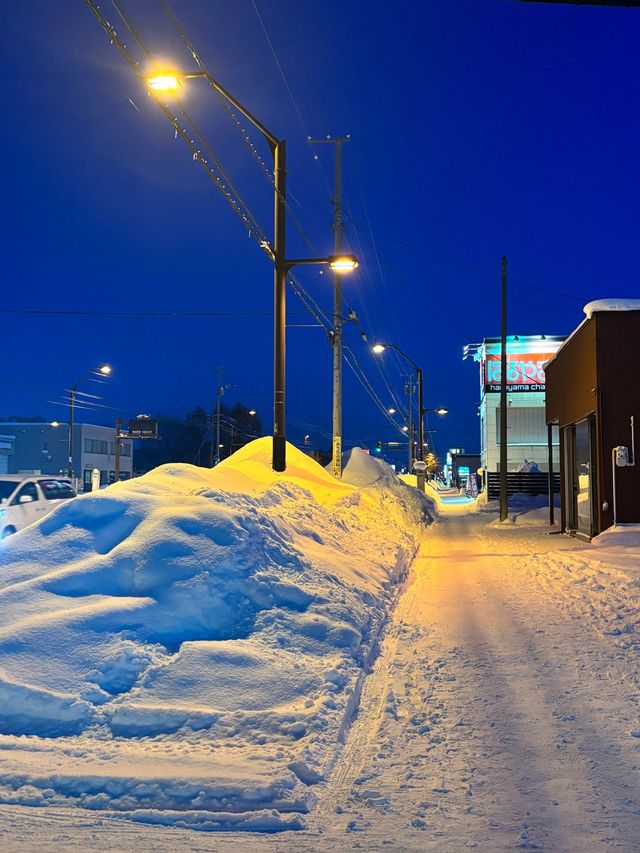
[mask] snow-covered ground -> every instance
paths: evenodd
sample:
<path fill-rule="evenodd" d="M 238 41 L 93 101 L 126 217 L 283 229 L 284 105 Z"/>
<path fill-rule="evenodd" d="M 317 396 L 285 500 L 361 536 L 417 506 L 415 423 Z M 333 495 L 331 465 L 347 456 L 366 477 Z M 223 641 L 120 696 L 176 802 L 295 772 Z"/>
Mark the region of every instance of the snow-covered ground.
<path fill-rule="evenodd" d="M 347 460 L 344 482 L 338 482 L 304 454 L 289 446 L 286 478 L 271 472 L 269 438 L 254 442 L 212 471 L 185 465 L 166 465 L 146 476 L 67 503 L 38 524 L 4 541 L 0 550 L 0 803 L 52 808 L 65 806 L 118 814 L 139 822 L 206 829 L 235 828 L 270 831 L 301 827 L 314 800 L 313 787 L 328 774 L 355 706 L 389 609 L 412 560 L 431 505 L 394 476 L 389 467 L 356 449 Z"/>
<path fill-rule="evenodd" d="M 492 506 L 465 505 L 443 494 L 436 523 L 422 529 L 420 549 L 386 628 L 378 657 L 362 688 L 358 711 L 334 762 L 326 759 L 324 777 L 312 785 L 293 783 L 306 793 L 307 814 L 288 815 L 305 826 L 291 833 L 188 832 L 193 810 L 203 816 L 202 805 L 181 812 L 159 809 L 169 826 L 132 823 L 130 810 L 77 808 L 71 796 L 62 801 L 35 786 L 37 808 L 6 802 L 0 806 L 0 848 L 15 851 L 168 851 L 308 851 L 381 850 L 456 853 L 468 849 L 490 851 L 528 849 L 581 853 L 605 850 L 638 851 L 640 834 L 640 530 L 624 528 L 605 534 L 591 545 L 550 533 L 535 518 L 542 507 L 513 507 L 518 520 L 496 525 Z M 122 744 L 158 777 L 147 757 L 152 749 L 161 755 L 171 737 L 188 775 L 202 758 L 202 784 L 212 785 L 221 765 L 216 762 L 215 726 L 139 737 L 114 733 L 106 723 L 75 736 L 6 738 L 0 756 L 39 745 L 34 768 L 54 749 L 83 766 L 71 744 L 90 740 L 92 757 L 108 771 L 114 745 Z M 360 521 L 365 539 L 373 536 L 361 553 L 377 553 L 382 543 L 375 532 L 383 524 L 390 542 L 398 536 L 402 516 L 414 523 L 415 504 L 384 473 L 377 486 L 363 488 L 353 530 Z M 264 779 L 274 779 L 312 743 L 326 756 L 345 716 L 348 685 L 328 693 L 336 704 L 324 729 L 307 716 L 308 734 L 276 740 L 287 759 L 275 755 Z M 313 497 L 325 512 L 343 514 L 345 497 L 356 490 L 321 479 L 324 497 Z M 343 654 L 347 671 L 356 682 L 363 670 L 352 653 L 303 648 L 298 659 L 304 669 L 327 654 Z M 381 600 L 369 603 L 381 624 L 395 589 L 378 580 Z M 227 759 L 245 754 L 244 729 L 226 738 L 227 747 L 239 736 L 239 751 Z M 273 749 L 270 738 L 254 746 L 256 762 Z M 282 828 L 288 816 L 272 806 L 268 814 Z M 368 528 L 363 501 L 380 520 Z M 108 700 L 103 707 L 129 700 L 125 695 Z M 355 585 L 372 583 L 367 572 Z M 207 741 L 209 753 L 193 749 Z M 358 458 L 354 476 L 363 476 Z M 377 468 L 365 480 L 380 477 Z M 147 784 L 138 777 L 143 796 Z"/>

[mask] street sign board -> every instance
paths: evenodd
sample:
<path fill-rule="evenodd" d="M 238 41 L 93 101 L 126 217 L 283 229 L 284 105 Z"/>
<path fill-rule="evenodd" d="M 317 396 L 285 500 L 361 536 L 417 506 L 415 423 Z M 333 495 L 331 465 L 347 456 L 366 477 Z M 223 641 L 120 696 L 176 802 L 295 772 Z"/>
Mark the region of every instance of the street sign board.
<path fill-rule="evenodd" d="M 158 425 L 157 421 L 151 418 L 137 418 L 129 421 L 129 428 L 128 437 L 131 439 L 154 439 L 158 438 Z"/>

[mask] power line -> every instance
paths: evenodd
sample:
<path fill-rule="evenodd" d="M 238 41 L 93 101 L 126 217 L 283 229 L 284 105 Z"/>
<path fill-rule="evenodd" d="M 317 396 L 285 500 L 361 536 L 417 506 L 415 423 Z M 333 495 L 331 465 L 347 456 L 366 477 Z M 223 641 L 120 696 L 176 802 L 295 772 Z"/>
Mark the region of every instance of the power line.
<path fill-rule="evenodd" d="M 395 238 L 390 238 L 395 242 L 422 254 L 432 257 L 437 260 L 453 265 L 470 272 L 494 279 L 498 278 L 499 274 L 496 270 L 492 272 L 440 255 L 429 250 L 406 241 Z M 555 289 L 542 287 L 521 281 L 510 276 L 510 283 L 522 287 L 560 296 L 578 301 L 589 302 L 587 297 L 571 294 Z"/>
<path fill-rule="evenodd" d="M 248 230 L 250 234 L 263 249 L 267 239 L 256 219 L 233 185 L 199 129 L 182 105 L 179 113 L 198 139 L 209 159 L 204 156 L 177 115 L 165 104 L 158 101 L 158 105 L 174 129 L 175 136 L 180 137 L 192 153 L 193 160 L 201 165 Z M 145 85 L 145 77 L 138 63 L 93 0 L 84 0 L 87 5 L 141 82 Z M 314 318 L 329 333 L 332 329 L 331 321 L 315 300 L 303 287 L 295 276 L 289 273 L 288 280 L 294 291 Z M 349 351 L 353 360 L 350 365 L 376 404 L 389 420 L 389 415 L 353 354 Z M 139 34 L 117 0 L 111 0 L 127 29 L 146 57 L 150 60 L 151 55 Z M 163 0 L 163 5 L 174 21 L 192 56 L 204 72 L 206 77 L 210 77 L 204 66 L 171 10 L 167 0 Z M 291 88 L 286 80 L 282 67 L 278 60 L 278 65 L 290 95 L 295 104 Z M 313 245 L 298 223 L 294 222 L 314 252 Z M 303 126 L 306 131 L 297 103 L 296 108 Z M 269 40 L 271 47 L 275 54 L 273 46 Z"/>
<path fill-rule="evenodd" d="M 75 316 L 84 317 L 88 316 L 107 317 L 142 317 L 165 318 L 207 318 L 220 317 L 227 318 L 231 317 L 236 318 L 273 318 L 273 312 L 266 311 L 262 312 L 212 312 L 146 311 L 94 311 L 76 310 L 72 311 L 41 309 L 0 309 L 0 315 L 64 316 Z M 307 312 L 289 312 L 287 317 L 302 316 L 307 316 Z"/>

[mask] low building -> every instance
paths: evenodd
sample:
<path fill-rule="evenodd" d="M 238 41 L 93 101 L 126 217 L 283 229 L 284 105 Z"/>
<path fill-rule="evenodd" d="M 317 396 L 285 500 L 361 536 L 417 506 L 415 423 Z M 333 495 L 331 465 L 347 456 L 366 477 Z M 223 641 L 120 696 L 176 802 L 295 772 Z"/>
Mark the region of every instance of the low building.
<path fill-rule="evenodd" d="M 564 531 L 588 537 L 598 534 L 616 522 L 640 523 L 640 470 L 633 453 L 635 443 L 634 428 L 640 420 L 640 383 L 635 375 L 636 349 L 640 335 L 640 300 L 599 300 L 584 307 L 586 318 L 546 365 L 547 388 L 546 417 L 548 425 L 557 425 L 560 434 L 561 522 Z M 626 459 L 630 464 L 620 465 Z"/>
<path fill-rule="evenodd" d="M 545 412 L 545 364 L 556 352 L 564 340 L 562 336 L 535 335 L 531 336 L 515 335 L 507 337 L 507 466 L 509 473 L 523 470 L 548 472 L 548 439 Z M 481 343 L 465 347 L 465 357 L 472 355 L 480 368 L 480 395 L 479 414 L 481 466 L 486 473 L 500 472 L 500 396 L 501 374 L 501 338 L 485 338 Z M 554 441 L 554 457 L 556 467 L 559 459 L 558 447 Z"/>
<path fill-rule="evenodd" d="M 23 474 L 66 475 L 68 467 L 68 424 L 0 422 L 0 473 Z M 75 424 L 73 440 L 73 468 L 82 488 L 90 489 L 92 469 L 97 468 L 100 472 L 100 484 L 104 485 L 115 480 L 115 428 L 86 424 Z M 120 479 L 130 479 L 133 470 L 132 441 L 121 441 Z"/>
<path fill-rule="evenodd" d="M 444 469 L 445 480 L 451 485 L 458 487 L 465 485 L 470 474 L 477 474 L 478 470 L 481 466 L 481 458 L 479 454 L 474 454 L 466 453 L 463 448 L 450 448 L 447 453 Z"/>

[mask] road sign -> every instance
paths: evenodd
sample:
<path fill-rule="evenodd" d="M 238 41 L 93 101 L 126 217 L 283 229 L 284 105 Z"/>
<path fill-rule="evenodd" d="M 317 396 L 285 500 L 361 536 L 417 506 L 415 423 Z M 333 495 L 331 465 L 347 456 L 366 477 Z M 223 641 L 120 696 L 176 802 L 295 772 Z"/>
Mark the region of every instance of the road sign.
<path fill-rule="evenodd" d="M 154 439 L 158 438 L 158 423 L 153 418 L 138 418 L 129 421 L 129 425 L 128 438 L 133 439 Z"/>

